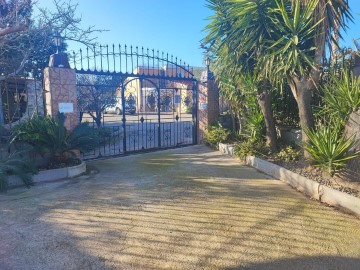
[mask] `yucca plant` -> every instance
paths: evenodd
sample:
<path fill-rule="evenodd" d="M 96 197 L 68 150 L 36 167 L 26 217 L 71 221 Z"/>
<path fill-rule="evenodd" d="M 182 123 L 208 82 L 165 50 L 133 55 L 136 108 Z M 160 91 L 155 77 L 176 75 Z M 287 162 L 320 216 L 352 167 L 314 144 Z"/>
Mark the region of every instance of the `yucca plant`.
<path fill-rule="evenodd" d="M 315 166 L 321 167 L 327 171 L 331 176 L 338 172 L 345 166 L 347 161 L 357 157 L 360 153 L 360 152 L 352 153 L 349 152 L 355 142 L 354 136 L 347 138 L 341 132 L 341 127 L 335 127 L 323 126 L 315 130 L 306 129 L 305 131 L 309 138 L 310 142 L 308 143 L 304 143 L 304 147 L 311 155 L 310 161 L 311 159 L 313 161 Z"/>
<path fill-rule="evenodd" d="M 264 119 L 263 114 L 259 111 L 248 115 L 246 119 L 246 121 L 244 129 L 245 131 L 243 135 L 248 140 L 254 142 L 258 142 L 263 141 L 264 136 L 263 135 L 264 123 Z"/>
<path fill-rule="evenodd" d="M 17 129 L 19 140 L 29 143 L 33 147 L 36 152 L 43 156 L 48 154 L 54 166 L 62 164 L 67 164 L 75 159 L 76 159 L 76 150 L 83 152 L 89 151 L 95 148 L 99 143 L 99 139 L 98 134 L 95 129 L 89 126 L 88 123 L 82 123 L 77 126 L 70 132 L 64 127 L 65 117 L 61 112 L 56 120 L 50 117 L 38 116 L 20 125 Z"/>
<path fill-rule="evenodd" d="M 348 71 L 349 70 L 344 70 L 340 76 L 340 77 L 336 74 L 331 74 L 330 81 L 323 87 L 323 91 L 324 95 L 323 99 L 325 106 L 321 109 L 320 113 L 322 114 L 329 115 L 332 119 L 337 119 L 344 123 L 348 120 L 350 114 L 360 108 L 360 78 L 356 78 L 353 73 Z"/>

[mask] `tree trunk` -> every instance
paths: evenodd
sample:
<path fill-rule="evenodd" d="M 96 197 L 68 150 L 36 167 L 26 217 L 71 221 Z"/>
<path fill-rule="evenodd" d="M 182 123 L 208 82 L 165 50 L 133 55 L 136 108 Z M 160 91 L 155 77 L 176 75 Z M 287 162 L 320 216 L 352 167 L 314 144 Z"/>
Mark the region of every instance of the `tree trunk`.
<path fill-rule="evenodd" d="M 237 131 L 236 127 L 235 116 L 233 110 L 230 109 L 230 113 L 232 122 L 232 128 L 233 132 L 236 132 Z"/>
<path fill-rule="evenodd" d="M 100 128 L 102 123 L 101 124 L 102 120 L 102 114 L 98 112 L 97 111 L 95 121 L 98 128 Z"/>
<path fill-rule="evenodd" d="M 266 144 L 270 149 L 272 151 L 276 151 L 277 147 L 277 137 L 276 133 L 275 122 L 271 106 L 271 95 L 270 91 L 265 90 L 257 96 L 258 103 L 264 116 L 265 123 L 266 127 Z"/>
<path fill-rule="evenodd" d="M 3 104 L 2 96 L 0 93 L 0 126 L 4 125 L 5 123 L 4 119 Z"/>
<path fill-rule="evenodd" d="M 241 114 L 239 113 L 237 113 L 238 125 L 238 134 L 241 135 L 242 133 L 242 121 Z"/>
<path fill-rule="evenodd" d="M 332 64 L 336 64 L 338 63 L 338 59 L 339 41 L 340 37 L 339 32 L 340 28 L 338 23 L 335 20 L 334 22 L 334 31 L 333 29 L 334 35 L 334 40 L 332 40 L 331 45 L 331 58 Z"/>
<path fill-rule="evenodd" d="M 296 99 L 298 105 L 300 122 L 301 127 L 302 131 L 302 142 L 309 142 L 309 139 L 304 130 L 314 128 L 314 122 L 311 104 L 312 96 L 315 86 L 312 78 L 288 78 L 288 82 L 289 84 L 295 99 Z M 304 150 L 304 155 L 306 158 L 310 157 L 310 154 Z"/>

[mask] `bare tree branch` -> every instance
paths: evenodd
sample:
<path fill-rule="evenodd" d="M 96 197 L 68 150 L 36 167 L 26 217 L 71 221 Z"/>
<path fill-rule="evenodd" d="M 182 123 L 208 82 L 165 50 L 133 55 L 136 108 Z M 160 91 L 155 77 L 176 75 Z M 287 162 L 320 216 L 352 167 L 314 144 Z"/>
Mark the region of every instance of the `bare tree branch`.
<path fill-rule="evenodd" d="M 28 29 L 29 25 L 27 24 L 19 24 L 21 25 L 12 26 L 8 26 L 5 28 L 0 28 L 0 37 L 14 33 L 22 32 Z"/>

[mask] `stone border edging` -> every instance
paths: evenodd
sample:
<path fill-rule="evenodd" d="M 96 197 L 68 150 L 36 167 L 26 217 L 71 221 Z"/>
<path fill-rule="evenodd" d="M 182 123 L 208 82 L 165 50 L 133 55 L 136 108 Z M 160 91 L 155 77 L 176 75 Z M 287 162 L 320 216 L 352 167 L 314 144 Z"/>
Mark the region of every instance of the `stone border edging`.
<path fill-rule="evenodd" d="M 85 172 L 86 172 L 86 164 L 87 163 L 83 162 L 80 164 L 75 166 L 56 169 L 41 171 L 37 174 L 33 176 L 33 179 L 34 183 L 38 183 L 42 182 L 53 181 L 59 180 L 67 178 L 72 178 L 80 175 Z M 20 178 L 19 178 L 15 176 L 11 176 L 7 178 L 8 182 L 8 186 L 10 187 L 14 187 L 21 186 L 24 184 L 23 183 Z"/>
<path fill-rule="evenodd" d="M 346 209 L 356 215 L 360 216 L 360 198 L 355 197 L 337 190 L 330 188 L 284 168 L 278 165 L 272 163 L 250 155 L 246 160 L 246 164 L 255 168 L 258 170 L 267 174 L 288 184 L 299 191 L 319 201 L 335 207 Z M 219 151 L 232 156 L 234 155 L 234 147 L 224 144 L 219 144 Z"/>

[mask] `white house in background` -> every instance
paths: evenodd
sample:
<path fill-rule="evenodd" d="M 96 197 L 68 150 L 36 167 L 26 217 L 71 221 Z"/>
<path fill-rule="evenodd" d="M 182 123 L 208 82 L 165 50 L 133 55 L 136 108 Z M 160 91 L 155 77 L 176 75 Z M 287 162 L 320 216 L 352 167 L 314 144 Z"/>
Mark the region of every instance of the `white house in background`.
<path fill-rule="evenodd" d="M 162 79 L 154 78 L 141 80 L 134 77 L 129 77 L 125 82 L 126 87 L 125 92 L 125 99 L 134 98 L 135 100 L 137 111 L 150 112 L 154 112 L 159 110 L 165 112 L 187 112 L 192 105 L 192 88 L 193 86 L 192 81 L 182 80 L 180 78 L 187 76 L 183 73 L 187 71 L 175 66 L 166 66 L 158 68 L 145 67 L 139 66 L 133 72 L 134 74 L 158 76 L 163 77 Z M 157 89 L 160 85 L 160 108 L 157 108 Z M 167 76 L 172 77 L 178 76 L 179 79 L 173 80 L 166 79 Z M 116 95 L 120 98 L 121 94 L 120 88 Z"/>

